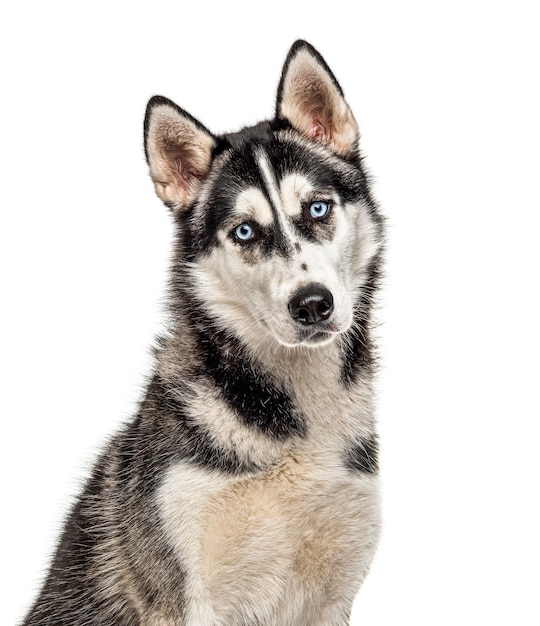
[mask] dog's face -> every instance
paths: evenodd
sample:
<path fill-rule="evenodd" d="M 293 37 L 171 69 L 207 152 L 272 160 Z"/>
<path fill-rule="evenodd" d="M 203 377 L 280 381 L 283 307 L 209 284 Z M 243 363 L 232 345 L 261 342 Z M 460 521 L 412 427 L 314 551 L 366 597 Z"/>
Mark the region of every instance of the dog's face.
<path fill-rule="evenodd" d="M 335 157 L 327 150 L 298 138 L 294 132 L 274 130 L 266 124 L 255 143 L 250 139 L 253 130 L 246 131 L 238 148 L 227 148 L 217 161 L 202 198 L 188 218 L 188 240 L 197 242 L 193 271 L 199 295 L 214 317 L 222 320 L 227 328 L 237 328 L 255 340 L 259 332 L 266 332 L 282 344 L 293 346 L 301 343 L 311 346 L 321 345 L 350 328 L 353 316 L 353 292 L 359 280 L 357 273 L 361 265 L 360 240 L 371 232 L 362 213 L 362 181 L 356 168 Z"/>
<path fill-rule="evenodd" d="M 145 122 L 145 148 L 156 190 L 182 223 L 183 252 L 191 275 L 194 295 L 219 325 L 254 343 L 269 337 L 286 346 L 322 346 L 351 327 L 370 261 L 379 248 L 379 226 L 369 200 L 365 177 L 357 154 L 358 128 L 337 82 L 320 56 L 306 42 L 296 42 L 288 56 L 279 88 L 275 120 L 217 138 L 170 101 L 157 97 L 150 101 Z"/>

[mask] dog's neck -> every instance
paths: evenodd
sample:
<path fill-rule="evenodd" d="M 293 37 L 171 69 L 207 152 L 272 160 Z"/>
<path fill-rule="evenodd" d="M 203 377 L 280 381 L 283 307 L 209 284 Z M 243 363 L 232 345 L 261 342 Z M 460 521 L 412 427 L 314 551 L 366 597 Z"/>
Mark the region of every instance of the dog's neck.
<path fill-rule="evenodd" d="M 220 450 L 236 459 L 239 466 L 251 466 L 263 469 L 306 454 L 315 459 L 322 472 L 338 463 L 345 463 L 351 451 L 365 449 L 376 450 L 376 444 L 372 445 L 374 429 L 372 379 L 372 360 L 369 351 L 369 335 L 367 326 L 361 335 L 355 331 L 346 336 L 337 336 L 333 342 L 314 348 L 302 346 L 291 348 L 279 344 L 270 337 L 262 338 L 256 343 L 243 342 L 240 337 L 229 334 L 201 308 L 197 311 L 177 308 L 176 323 L 157 351 L 157 371 L 163 395 L 179 400 L 192 429 L 201 428 Z"/>

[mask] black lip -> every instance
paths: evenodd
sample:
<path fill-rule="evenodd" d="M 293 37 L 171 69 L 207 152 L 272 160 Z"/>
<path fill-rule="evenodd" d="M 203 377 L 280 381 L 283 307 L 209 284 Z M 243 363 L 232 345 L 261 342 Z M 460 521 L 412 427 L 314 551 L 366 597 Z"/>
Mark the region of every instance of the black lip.
<path fill-rule="evenodd" d="M 318 343 L 329 338 L 333 333 L 318 330 L 310 334 L 306 334 L 301 338 L 301 342 L 314 343 Z"/>

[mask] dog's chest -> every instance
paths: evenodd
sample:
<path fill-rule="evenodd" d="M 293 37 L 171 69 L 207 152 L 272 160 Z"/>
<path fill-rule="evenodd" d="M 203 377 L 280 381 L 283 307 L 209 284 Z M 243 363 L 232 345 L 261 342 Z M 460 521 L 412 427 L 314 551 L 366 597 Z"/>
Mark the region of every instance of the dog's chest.
<path fill-rule="evenodd" d="M 186 574 L 186 593 L 188 607 L 190 596 L 202 615 L 191 616 L 205 624 L 204 613 L 233 624 L 244 619 L 266 623 L 305 623 L 298 618 L 321 610 L 329 598 L 354 593 L 369 563 L 378 528 L 378 508 L 375 477 L 352 474 L 339 466 L 335 458 L 320 458 L 316 463 L 297 454 L 270 471 L 240 479 L 234 479 L 184 465 L 171 469 L 159 493 L 160 510 L 169 540 L 173 543 Z M 207 598 L 214 599 L 209 607 Z"/>

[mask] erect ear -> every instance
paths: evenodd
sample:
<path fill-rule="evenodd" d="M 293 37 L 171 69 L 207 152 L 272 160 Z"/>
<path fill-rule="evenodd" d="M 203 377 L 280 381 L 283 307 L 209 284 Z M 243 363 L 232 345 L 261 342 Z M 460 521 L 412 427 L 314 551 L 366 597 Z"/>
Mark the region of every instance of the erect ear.
<path fill-rule="evenodd" d="M 214 136 L 196 120 L 171 101 L 161 96 L 153 96 L 147 106 L 144 124 L 144 143 L 146 157 L 157 194 L 167 206 L 176 211 L 180 211 L 188 205 L 197 195 L 201 182 L 208 173 L 211 163 L 213 147 L 217 144 Z"/>
<path fill-rule="evenodd" d="M 299 39 L 292 46 L 285 62 L 277 95 L 276 113 L 277 117 L 287 119 L 291 125 L 312 140 L 325 144 L 339 154 L 347 156 L 354 153 L 358 148 L 359 129 L 353 115 L 343 96 L 342 89 L 322 57 L 311 45 Z"/>

